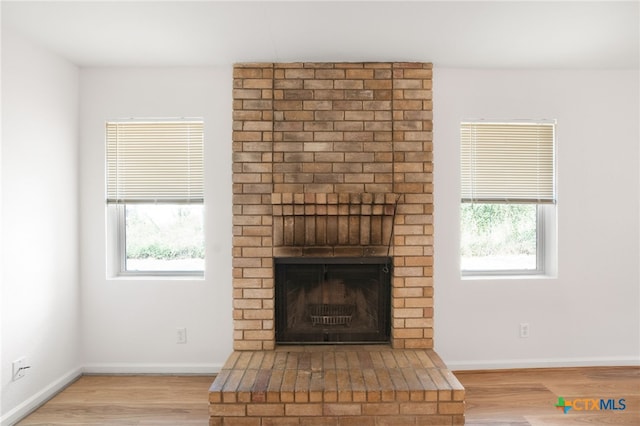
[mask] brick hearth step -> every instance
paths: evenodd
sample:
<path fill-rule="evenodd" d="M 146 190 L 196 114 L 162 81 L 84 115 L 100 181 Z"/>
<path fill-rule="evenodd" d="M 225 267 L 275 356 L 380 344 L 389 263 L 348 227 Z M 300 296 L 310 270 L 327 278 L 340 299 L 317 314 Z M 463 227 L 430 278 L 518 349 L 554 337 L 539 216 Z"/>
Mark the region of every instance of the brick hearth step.
<path fill-rule="evenodd" d="M 433 350 L 394 349 L 381 345 L 347 345 L 341 346 L 293 346 L 279 347 L 272 351 L 237 351 L 232 354 L 210 388 L 210 426 L 267 426 L 271 425 L 340 426 L 353 426 L 456 425 L 464 423 L 464 388 Z"/>

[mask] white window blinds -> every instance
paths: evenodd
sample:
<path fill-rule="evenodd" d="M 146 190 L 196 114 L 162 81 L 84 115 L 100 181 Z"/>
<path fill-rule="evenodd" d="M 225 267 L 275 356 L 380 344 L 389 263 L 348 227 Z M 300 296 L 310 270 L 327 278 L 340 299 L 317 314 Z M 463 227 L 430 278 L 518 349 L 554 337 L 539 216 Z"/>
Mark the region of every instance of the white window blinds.
<path fill-rule="evenodd" d="M 507 203 L 555 203 L 555 195 L 554 123 L 509 123 L 463 122 L 461 126 L 461 194 L 462 202 Z"/>
<path fill-rule="evenodd" d="M 107 167 L 107 203 L 168 203 L 203 202 L 204 197 L 203 184 L 203 121 L 176 120 L 178 121 L 148 121 L 110 122 L 106 123 Z"/>

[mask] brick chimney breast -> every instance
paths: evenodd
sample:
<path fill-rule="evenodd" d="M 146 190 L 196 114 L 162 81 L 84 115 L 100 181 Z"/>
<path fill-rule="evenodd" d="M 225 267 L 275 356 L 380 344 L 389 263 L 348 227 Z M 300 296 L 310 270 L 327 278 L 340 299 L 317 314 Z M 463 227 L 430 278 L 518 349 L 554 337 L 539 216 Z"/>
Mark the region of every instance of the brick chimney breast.
<path fill-rule="evenodd" d="M 340 257 L 393 256 L 391 341 L 394 348 L 433 348 L 433 292 L 432 65 L 428 63 L 251 63 L 234 65 L 233 99 L 233 205 L 234 349 L 239 350 L 269 350 L 275 347 L 274 318 L 274 258 L 311 256 Z"/>

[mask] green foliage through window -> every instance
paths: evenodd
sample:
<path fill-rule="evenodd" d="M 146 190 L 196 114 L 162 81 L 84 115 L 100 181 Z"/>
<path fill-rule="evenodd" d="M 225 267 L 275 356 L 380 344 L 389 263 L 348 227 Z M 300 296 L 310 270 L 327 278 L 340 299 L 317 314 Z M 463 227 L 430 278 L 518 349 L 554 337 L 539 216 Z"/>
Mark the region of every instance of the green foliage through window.
<path fill-rule="evenodd" d="M 537 239 L 537 205 L 532 204 L 461 203 L 461 265 L 463 270 L 501 270 L 536 269 Z"/>
<path fill-rule="evenodd" d="M 159 204 L 155 205 L 145 204 L 128 204 L 125 209 L 126 221 L 126 252 L 127 270 L 147 269 L 152 270 L 158 269 L 163 270 L 172 269 L 179 264 L 178 269 L 201 270 L 204 260 L 203 206 L 199 204 L 179 204 L 175 205 Z"/>

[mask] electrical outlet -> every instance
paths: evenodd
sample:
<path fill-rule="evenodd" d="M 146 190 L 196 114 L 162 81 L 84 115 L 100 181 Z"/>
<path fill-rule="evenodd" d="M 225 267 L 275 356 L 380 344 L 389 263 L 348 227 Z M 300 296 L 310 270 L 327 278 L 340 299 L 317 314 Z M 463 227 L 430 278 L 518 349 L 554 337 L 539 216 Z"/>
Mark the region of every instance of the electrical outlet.
<path fill-rule="evenodd" d="M 181 327 L 176 329 L 177 332 L 176 337 L 177 338 L 176 343 L 181 344 L 186 344 L 187 342 L 187 331 L 185 327 Z"/>
<path fill-rule="evenodd" d="M 520 338 L 528 338 L 529 336 L 530 328 L 529 323 L 520 323 Z"/>
<path fill-rule="evenodd" d="M 26 365 L 26 357 L 22 357 L 12 362 L 12 369 L 13 373 L 12 378 L 13 381 L 17 381 L 25 376 L 27 370 L 31 367 Z"/>

